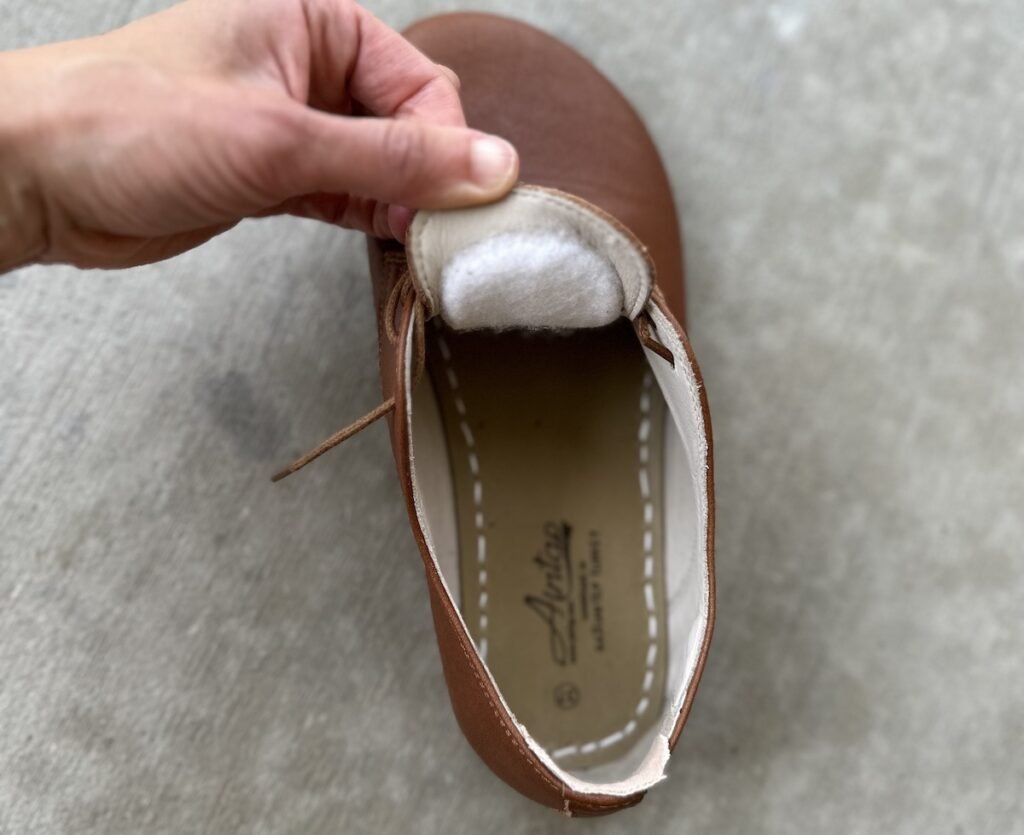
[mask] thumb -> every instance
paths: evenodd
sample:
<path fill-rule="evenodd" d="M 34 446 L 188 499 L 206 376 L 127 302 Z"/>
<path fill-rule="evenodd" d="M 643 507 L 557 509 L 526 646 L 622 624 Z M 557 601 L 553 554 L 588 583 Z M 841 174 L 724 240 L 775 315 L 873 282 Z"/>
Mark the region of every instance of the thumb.
<path fill-rule="evenodd" d="M 503 139 L 460 127 L 441 126 L 414 120 L 333 116 L 304 108 L 283 165 L 276 165 L 288 197 L 317 192 L 344 194 L 415 208 L 452 208 L 497 200 L 513 187 L 518 177 L 519 161 L 514 147 Z"/>

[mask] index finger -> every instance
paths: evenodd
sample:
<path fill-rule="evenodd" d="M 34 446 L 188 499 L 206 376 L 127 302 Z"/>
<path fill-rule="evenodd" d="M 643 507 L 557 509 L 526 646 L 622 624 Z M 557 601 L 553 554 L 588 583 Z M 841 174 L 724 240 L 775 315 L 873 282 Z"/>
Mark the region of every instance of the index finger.
<path fill-rule="evenodd" d="M 465 119 L 456 85 L 447 71 L 429 59 L 402 36 L 361 7 L 357 6 L 356 23 L 358 27 L 358 52 L 354 59 L 349 80 L 349 94 L 375 116 L 420 119 L 440 125 L 457 127 L 465 126 Z"/>

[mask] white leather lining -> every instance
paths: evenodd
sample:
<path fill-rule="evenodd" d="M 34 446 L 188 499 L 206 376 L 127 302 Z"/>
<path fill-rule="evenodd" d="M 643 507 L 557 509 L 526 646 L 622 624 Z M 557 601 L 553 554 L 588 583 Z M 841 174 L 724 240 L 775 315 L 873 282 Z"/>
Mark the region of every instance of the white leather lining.
<path fill-rule="evenodd" d="M 414 438 L 430 439 L 421 443 L 411 452 L 419 466 L 414 468 L 414 486 L 432 499 L 423 505 L 422 512 L 427 519 L 422 529 L 428 534 L 432 552 L 457 608 L 461 599 L 457 523 L 455 508 L 454 486 L 452 481 L 448 451 L 439 406 L 430 384 L 425 382 L 410 393 L 410 399 L 414 401 L 410 414 L 416 413 Z"/>

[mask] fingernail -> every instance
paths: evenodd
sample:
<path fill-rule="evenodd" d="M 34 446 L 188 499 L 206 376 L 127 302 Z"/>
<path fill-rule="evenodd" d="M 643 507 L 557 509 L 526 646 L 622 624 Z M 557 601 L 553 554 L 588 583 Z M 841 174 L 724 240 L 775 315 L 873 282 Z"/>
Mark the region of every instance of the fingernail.
<path fill-rule="evenodd" d="M 508 185 L 511 179 L 515 177 L 518 161 L 517 153 L 511 144 L 497 137 L 487 136 L 473 140 L 470 152 L 471 176 L 474 183 L 484 189 L 499 189 Z"/>

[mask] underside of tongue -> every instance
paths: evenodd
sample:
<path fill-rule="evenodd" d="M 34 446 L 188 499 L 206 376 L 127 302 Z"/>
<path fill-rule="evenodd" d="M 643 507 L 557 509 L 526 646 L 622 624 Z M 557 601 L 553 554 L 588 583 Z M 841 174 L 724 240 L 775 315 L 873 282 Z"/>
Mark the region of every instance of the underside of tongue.
<path fill-rule="evenodd" d="M 653 266 L 644 248 L 629 231 L 599 209 L 578 198 L 553 190 L 530 186 L 517 188 L 497 203 L 467 209 L 417 212 L 407 236 L 407 259 L 417 288 L 432 315 L 439 315 L 456 330 L 530 328 L 569 329 L 600 327 L 620 317 L 635 318 L 647 303 L 653 284 Z"/>

